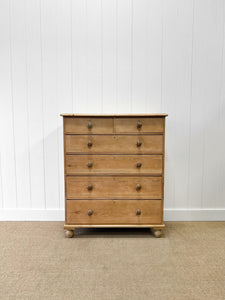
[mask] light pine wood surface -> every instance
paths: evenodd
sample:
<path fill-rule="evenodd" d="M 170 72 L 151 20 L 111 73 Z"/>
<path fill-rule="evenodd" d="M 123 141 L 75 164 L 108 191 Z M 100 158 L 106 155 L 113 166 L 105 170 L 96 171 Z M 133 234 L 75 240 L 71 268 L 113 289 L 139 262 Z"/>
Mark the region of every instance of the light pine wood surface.
<path fill-rule="evenodd" d="M 82 117 L 68 117 L 66 118 L 65 119 L 65 125 L 64 129 L 65 133 L 69 133 L 94 134 L 108 134 L 113 133 L 114 118 L 96 118 L 90 117 L 92 118 Z"/>
<path fill-rule="evenodd" d="M 105 199 L 109 198 L 116 199 L 162 199 L 162 177 L 146 177 L 142 176 L 140 177 L 114 176 L 66 176 L 66 195 L 67 199 Z M 90 190 L 87 188 L 90 187 Z"/>
<path fill-rule="evenodd" d="M 117 155 L 119 154 L 111 155 L 97 155 L 93 154 L 89 155 L 81 155 L 66 155 L 65 160 L 65 173 L 69 175 L 80 174 L 84 175 L 103 174 L 114 174 L 112 173 L 121 174 L 128 174 L 157 175 L 161 175 L 163 166 L 163 155 Z"/>
<path fill-rule="evenodd" d="M 115 121 L 115 125 L 116 133 L 162 133 L 164 130 L 163 125 L 165 120 L 161 117 L 148 117 L 144 118 L 140 116 L 139 117 L 133 118 L 128 117 L 126 118 L 116 118 Z"/>
<path fill-rule="evenodd" d="M 89 154 L 87 153 L 100 154 L 163 154 L 163 135 L 155 135 L 157 134 L 149 135 L 143 135 L 137 134 L 139 135 L 65 135 L 65 147 L 66 153 L 82 153 Z"/>
<path fill-rule="evenodd" d="M 135 116 L 130 117 L 118 116 L 102 116 L 98 118 L 93 116 L 67 115 L 63 114 L 64 122 L 64 144 L 65 198 L 65 221 L 66 237 L 72 238 L 74 228 L 81 226 L 120 226 L 145 226 L 153 228 L 154 237 L 161 237 L 161 230 L 164 226 L 163 219 L 164 184 L 164 163 L 165 141 L 165 116 Z"/>
<path fill-rule="evenodd" d="M 161 224 L 162 222 L 161 218 L 162 202 L 161 200 L 153 200 L 149 201 L 145 200 L 86 200 L 67 200 L 67 224 L 132 224 Z M 89 211 L 90 215 L 87 215 Z"/>

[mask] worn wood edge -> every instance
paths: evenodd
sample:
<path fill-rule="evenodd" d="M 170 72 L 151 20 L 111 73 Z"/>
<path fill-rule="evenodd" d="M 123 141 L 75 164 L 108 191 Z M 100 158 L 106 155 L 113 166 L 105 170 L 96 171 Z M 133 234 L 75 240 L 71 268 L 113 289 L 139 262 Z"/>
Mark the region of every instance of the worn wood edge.
<path fill-rule="evenodd" d="M 81 172 L 83 173 L 76 172 L 78 173 L 66 173 L 63 175 L 73 177 L 73 176 L 77 176 L 82 177 L 80 176 L 97 177 L 101 176 L 108 177 L 112 176 L 115 177 L 127 177 L 125 176 L 133 177 L 137 176 L 138 177 L 162 177 L 162 174 L 143 173 L 140 174 L 136 173 L 128 173 L 130 172 L 124 173 L 99 173 L 101 172 L 95 173 L 89 173 Z"/>
<path fill-rule="evenodd" d="M 162 137 L 164 133 L 163 131 L 157 132 L 151 131 L 153 132 L 124 132 L 118 133 L 114 132 L 110 133 L 81 133 L 72 131 L 72 132 L 69 131 L 65 131 L 64 134 L 67 135 L 71 135 L 92 136 L 121 136 L 119 135 L 126 136 L 142 136 L 147 135 L 145 136 L 154 135 L 162 135 Z"/>
<path fill-rule="evenodd" d="M 136 200 L 151 201 L 161 201 L 164 199 L 160 198 L 148 198 L 150 197 L 146 198 L 120 198 L 122 197 L 118 198 L 102 198 L 96 197 L 98 198 L 66 198 L 67 201 L 83 201 L 98 200 L 100 201 L 104 200 L 115 201 L 121 201 L 128 200 L 132 201 Z"/>
<path fill-rule="evenodd" d="M 77 172 L 75 173 L 64 173 L 64 176 L 73 177 L 79 176 L 80 178 L 81 176 L 88 177 L 109 177 L 111 176 L 116 177 L 163 177 L 162 174 L 163 173 L 158 174 L 150 173 L 132 173 L 126 172 L 122 173 L 117 172 L 113 173 L 107 172 L 109 173 L 103 173 L 98 172 L 94 173 L 82 172 Z"/>
<path fill-rule="evenodd" d="M 143 153 L 138 153 L 134 154 L 130 153 L 126 154 L 127 153 L 109 153 L 111 154 L 105 153 L 105 152 L 101 154 L 97 153 L 88 153 L 80 152 L 82 153 L 76 152 L 66 152 L 65 155 L 70 156 L 75 155 L 79 155 L 88 156 L 86 155 L 93 156 L 105 155 L 112 156 L 110 155 L 119 156 L 132 156 L 130 155 L 139 156 L 143 156 Z M 161 153 L 152 153 L 154 154 L 150 153 L 144 154 L 146 156 L 162 156 L 163 158 L 163 152 Z"/>
<path fill-rule="evenodd" d="M 63 153 L 64 159 L 63 157 L 64 161 L 63 160 L 64 168 L 64 197 L 65 213 L 65 222 L 67 222 L 67 198 L 66 200 L 67 191 L 66 178 L 65 174 L 66 166 L 66 147 L 65 136 L 66 138 L 65 133 L 65 120 L 63 117 Z"/>
<path fill-rule="evenodd" d="M 81 114 L 65 113 L 61 113 L 60 116 L 65 117 L 99 117 L 166 117 L 169 115 L 165 113 L 145 114 Z"/>
<path fill-rule="evenodd" d="M 162 196 L 162 207 L 161 222 L 163 222 L 164 218 L 164 182 L 165 166 L 165 133 L 166 119 L 164 119 L 163 122 L 163 133 L 164 131 L 163 138 L 163 147 L 162 164 L 162 194 L 161 192 Z"/>
<path fill-rule="evenodd" d="M 91 154 L 96 155 L 128 155 L 133 154 L 131 155 L 136 155 L 134 152 L 132 153 L 120 153 L 116 152 L 118 153 L 112 152 L 113 153 L 109 152 L 110 153 L 102 152 L 94 152 L 90 153 L 86 152 L 87 153 L 81 152 L 67 152 L 64 154 L 69 155 L 93 155 Z M 150 153 L 152 152 L 144 152 L 140 153 L 137 153 L 137 155 L 158 155 L 163 155 L 163 152 L 153 153 L 155 152 Z"/>
<path fill-rule="evenodd" d="M 65 230 L 73 230 L 76 228 L 154 228 L 161 229 L 165 228 L 165 224 L 158 224 L 160 225 L 152 224 L 140 224 L 142 225 L 136 224 L 99 224 L 75 224 L 71 225 L 65 224 L 64 227 Z"/>

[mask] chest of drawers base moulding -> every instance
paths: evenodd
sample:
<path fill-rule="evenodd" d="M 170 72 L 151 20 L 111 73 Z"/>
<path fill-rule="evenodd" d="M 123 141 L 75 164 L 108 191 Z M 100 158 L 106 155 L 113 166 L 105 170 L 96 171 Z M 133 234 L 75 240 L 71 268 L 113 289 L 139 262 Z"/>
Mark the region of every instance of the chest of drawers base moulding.
<path fill-rule="evenodd" d="M 164 194 L 164 166 L 165 144 L 165 118 L 168 114 L 100 115 L 62 114 L 63 118 L 64 150 L 65 205 L 65 223 L 66 237 L 73 237 L 75 228 L 84 227 L 97 227 L 150 228 L 155 237 L 161 237 L 162 230 L 165 226 L 163 220 Z"/>

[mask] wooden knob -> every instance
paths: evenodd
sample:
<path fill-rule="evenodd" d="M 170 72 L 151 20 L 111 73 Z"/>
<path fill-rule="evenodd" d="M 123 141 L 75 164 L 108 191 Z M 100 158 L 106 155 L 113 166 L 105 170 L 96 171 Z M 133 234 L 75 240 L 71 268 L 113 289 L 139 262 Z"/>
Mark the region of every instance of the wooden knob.
<path fill-rule="evenodd" d="M 143 144 L 142 143 L 139 139 L 136 144 L 138 148 L 139 147 Z"/>
<path fill-rule="evenodd" d="M 91 184 L 87 186 L 87 188 L 90 192 L 93 188 L 93 185 Z"/>
<path fill-rule="evenodd" d="M 88 168 L 91 168 L 93 166 L 92 162 L 88 162 L 87 165 Z"/>
<path fill-rule="evenodd" d="M 93 142 L 89 141 L 88 140 L 87 145 L 89 148 L 92 147 L 92 143 Z"/>
<path fill-rule="evenodd" d="M 136 185 L 136 189 L 138 192 L 141 188 L 141 185 L 139 184 Z"/>
<path fill-rule="evenodd" d="M 90 129 L 91 129 L 93 125 L 92 124 L 90 120 L 87 125 L 87 128 Z"/>
<path fill-rule="evenodd" d="M 137 125 L 137 129 L 141 129 L 142 127 L 142 122 L 141 124 L 140 120 L 138 120 Z"/>
<path fill-rule="evenodd" d="M 139 209 L 136 210 L 136 215 L 141 215 L 141 210 Z"/>
<path fill-rule="evenodd" d="M 139 168 L 143 165 L 142 164 L 141 162 L 137 162 L 136 167 Z"/>
<path fill-rule="evenodd" d="M 92 210 L 88 210 L 87 214 L 90 216 L 94 213 L 93 212 Z"/>

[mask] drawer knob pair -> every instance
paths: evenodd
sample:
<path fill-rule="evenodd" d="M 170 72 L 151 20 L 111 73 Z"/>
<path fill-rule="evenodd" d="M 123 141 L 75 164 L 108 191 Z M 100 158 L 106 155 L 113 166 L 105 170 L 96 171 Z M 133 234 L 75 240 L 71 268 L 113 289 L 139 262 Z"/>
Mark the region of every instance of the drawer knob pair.
<path fill-rule="evenodd" d="M 93 214 L 93 210 L 90 209 L 90 211 L 89 209 L 87 213 L 89 217 L 90 216 Z M 136 215 L 141 215 L 141 210 L 139 209 L 136 210 Z"/>
<path fill-rule="evenodd" d="M 139 209 L 136 210 L 136 215 L 141 215 L 141 210 Z"/>
<path fill-rule="evenodd" d="M 139 184 L 136 185 L 136 190 L 139 191 L 141 190 L 141 185 Z"/>
<path fill-rule="evenodd" d="M 87 186 L 87 188 L 89 191 L 93 190 L 93 185 L 91 184 Z M 136 185 L 136 189 L 137 191 L 141 190 L 141 185 L 139 184 Z"/>
<path fill-rule="evenodd" d="M 90 129 L 94 126 L 92 124 L 90 120 L 87 125 L 87 128 Z"/>
<path fill-rule="evenodd" d="M 90 209 L 90 211 L 89 209 L 87 213 L 90 217 L 93 213 L 93 210 Z"/>
<path fill-rule="evenodd" d="M 137 129 L 141 129 L 142 127 L 142 122 L 141 124 L 140 119 L 137 123 Z"/>
<path fill-rule="evenodd" d="M 138 146 L 136 147 L 141 147 L 142 143 L 139 139 L 136 144 Z"/>
<path fill-rule="evenodd" d="M 87 186 L 87 190 L 91 191 L 93 189 L 93 185 L 91 184 Z"/>
<path fill-rule="evenodd" d="M 88 168 L 92 168 L 93 165 L 92 162 L 88 162 L 87 165 Z"/>
<path fill-rule="evenodd" d="M 136 167 L 139 168 L 143 165 L 142 164 L 141 162 L 137 162 Z"/>

